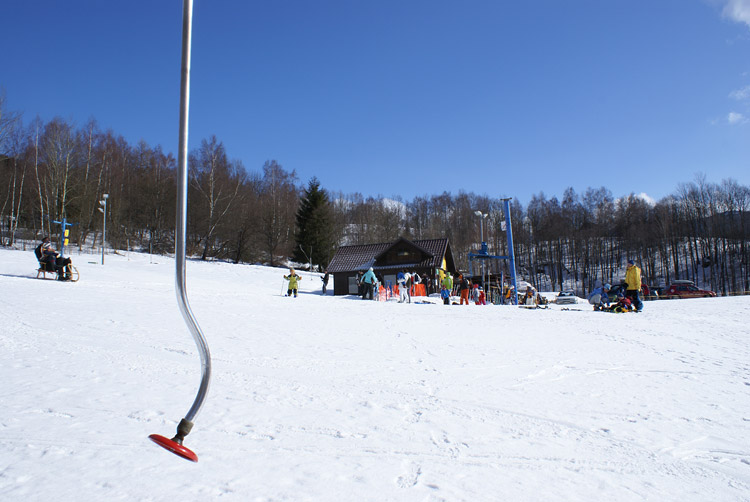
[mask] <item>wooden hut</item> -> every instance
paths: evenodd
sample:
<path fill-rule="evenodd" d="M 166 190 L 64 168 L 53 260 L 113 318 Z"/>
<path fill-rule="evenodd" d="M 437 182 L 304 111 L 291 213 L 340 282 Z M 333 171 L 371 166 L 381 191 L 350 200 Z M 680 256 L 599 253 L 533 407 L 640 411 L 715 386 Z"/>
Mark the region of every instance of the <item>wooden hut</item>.
<path fill-rule="evenodd" d="M 334 277 L 334 295 L 357 294 L 357 274 L 366 272 L 371 266 L 384 283 L 395 283 L 399 271 L 417 272 L 422 278 L 428 294 L 436 292 L 436 280 L 440 272 L 454 274 L 456 270 L 450 246 L 447 238 L 410 241 L 402 237 L 394 242 L 358 245 L 342 246 L 337 250 L 328 266 L 328 270 Z"/>

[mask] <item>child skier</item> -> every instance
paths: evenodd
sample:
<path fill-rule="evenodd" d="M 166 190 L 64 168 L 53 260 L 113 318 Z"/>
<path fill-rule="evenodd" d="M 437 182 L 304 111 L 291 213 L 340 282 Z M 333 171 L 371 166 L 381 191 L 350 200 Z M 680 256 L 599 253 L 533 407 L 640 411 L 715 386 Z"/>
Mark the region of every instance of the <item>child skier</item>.
<path fill-rule="evenodd" d="M 450 292 L 448 288 L 447 288 L 445 284 L 443 284 L 441 288 L 441 292 L 440 295 L 443 300 L 443 304 L 446 305 L 450 305 Z"/>
<path fill-rule="evenodd" d="M 287 296 L 292 296 L 297 297 L 298 287 L 298 283 L 302 278 L 298 275 L 296 275 L 294 268 L 290 268 L 290 274 L 287 276 L 286 274 L 283 278 L 290 282 L 288 286 Z"/>
<path fill-rule="evenodd" d="M 476 304 L 479 305 L 486 305 L 486 296 L 484 290 L 480 287 L 478 291 L 479 291 Z"/>
<path fill-rule="evenodd" d="M 471 300 L 476 304 L 478 304 L 479 300 L 479 286 L 478 284 L 474 284 L 471 293 Z"/>

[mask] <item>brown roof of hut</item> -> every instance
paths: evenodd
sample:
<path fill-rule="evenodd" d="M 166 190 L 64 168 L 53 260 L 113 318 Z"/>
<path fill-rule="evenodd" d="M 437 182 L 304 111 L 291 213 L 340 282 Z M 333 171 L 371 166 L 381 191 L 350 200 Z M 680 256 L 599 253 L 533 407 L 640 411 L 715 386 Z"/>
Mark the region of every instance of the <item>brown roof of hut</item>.
<path fill-rule="evenodd" d="M 341 246 L 337 251 L 328 266 L 329 272 L 334 273 L 364 271 L 371 267 L 375 270 L 379 270 L 399 268 L 443 268 L 443 258 L 446 262 L 446 268 L 451 271 L 455 270 L 452 253 L 447 238 L 418 240 L 410 241 L 402 237 L 395 242 L 345 246 Z"/>

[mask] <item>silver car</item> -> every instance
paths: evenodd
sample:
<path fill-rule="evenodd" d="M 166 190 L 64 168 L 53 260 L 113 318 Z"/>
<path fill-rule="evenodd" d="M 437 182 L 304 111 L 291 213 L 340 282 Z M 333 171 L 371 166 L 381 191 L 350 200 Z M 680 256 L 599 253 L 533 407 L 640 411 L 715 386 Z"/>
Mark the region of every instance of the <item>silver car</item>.
<path fill-rule="evenodd" d="M 578 299 L 573 291 L 569 290 L 568 291 L 564 291 L 558 294 L 556 298 L 555 303 L 559 305 L 570 304 L 578 304 Z"/>

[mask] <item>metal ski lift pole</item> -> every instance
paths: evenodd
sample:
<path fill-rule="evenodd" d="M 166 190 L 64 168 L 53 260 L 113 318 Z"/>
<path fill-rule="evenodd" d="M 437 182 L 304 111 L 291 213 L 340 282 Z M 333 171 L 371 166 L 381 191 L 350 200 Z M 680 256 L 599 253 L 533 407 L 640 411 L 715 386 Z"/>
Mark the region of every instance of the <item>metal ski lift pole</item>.
<path fill-rule="evenodd" d="M 178 176 L 175 261 L 176 265 L 176 289 L 178 304 L 184 320 L 193 337 L 200 354 L 202 370 L 201 380 L 196 397 L 189 411 L 178 425 L 176 434 L 171 440 L 156 434 L 148 436 L 151 440 L 168 450 L 191 461 L 197 462 L 197 455 L 182 444 L 184 437 L 188 435 L 193 426 L 193 420 L 203 405 L 209 386 L 211 371 L 211 360 L 208 346 L 204 336 L 190 308 L 185 287 L 185 265 L 187 205 L 187 151 L 190 69 L 191 34 L 192 30 L 192 0 L 183 0 L 183 20 L 179 140 L 178 163 Z"/>
<path fill-rule="evenodd" d="M 510 203 L 511 198 L 500 199 L 503 201 L 503 206 L 505 217 L 507 241 L 508 246 L 509 268 L 511 276 L 511 283 L 513 287 L 512 300 L 512 305 L 518 305 L 517 275 L 516 274 L 514 248 L 512 230 L 511 212 Z"/>

